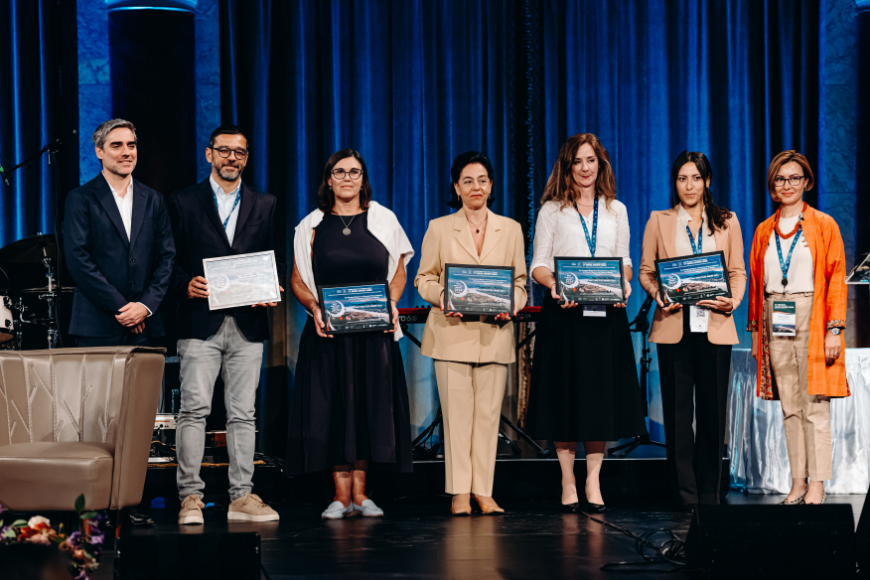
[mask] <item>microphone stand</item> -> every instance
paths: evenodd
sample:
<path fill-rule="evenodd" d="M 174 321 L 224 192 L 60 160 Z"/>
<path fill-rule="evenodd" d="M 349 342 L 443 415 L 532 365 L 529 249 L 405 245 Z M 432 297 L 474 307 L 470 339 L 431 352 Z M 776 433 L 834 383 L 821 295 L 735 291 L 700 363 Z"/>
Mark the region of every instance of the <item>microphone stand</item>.
<path fill-rule="evenodd" d="M 23 167 L 28 170 L 44 154 L 48 154 L 48 163 L 52 170 L 51 174 L 54 182 L 53 192 L 54 216 L 54 234 L 57 251 L 57 266 L 53 268 L 51 257 L 46 255 L 43 260 L 47 273 L 48 282 L 47 286 L 48 292 L 39 296 L 48 301 L 48 319 L 49 323 L 48 338 L 48 349 L 63 347 L 60 331 L 59 302 L 58 298 L 62 288 L 61 280 L 62 274 L 62 251 L 60 229 L 59 182 L 60 178 L 57 157 L 65 141 L 78 135 L 78 130 L 73 130 L 64 137 L 55 139 L 47 144 L 38 152 L 24 161 L 7 170 L 0 168 L 0 176 L 7 187 L 11 187 L 9 176 L 17 170 Z M 58 289 L 58 294 L 54 294 L 55 272 Z"/>
<path fill-rule="evenodd" d="M 647 334 L 650 328 L 648 316 L 654 304 L 653 296 L 647 296 L 636 317 L 629 325 L 630 331 L 640 333 L 643 341 L 642 354 L 640 362 L 640 382 L 642 390 L 642 400 L 644 417 L 648 418 L 648 376 L 651 362 L 650 351 L 647 340 Z M 641 445 L 651 445 L 665 448 L 665 444 L 651 440 L 648 434 L 641 436 L 635 436 L 631 442 L 609 449 L 607 455 L 614 455 L 623 450 L 619 457 L 626 457 Z"/>

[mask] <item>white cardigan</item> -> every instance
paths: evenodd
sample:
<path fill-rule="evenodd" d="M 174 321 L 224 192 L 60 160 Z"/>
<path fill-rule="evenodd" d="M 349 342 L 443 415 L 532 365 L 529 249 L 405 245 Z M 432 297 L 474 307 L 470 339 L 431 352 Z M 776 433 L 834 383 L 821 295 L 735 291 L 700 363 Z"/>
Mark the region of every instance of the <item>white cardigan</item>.
<path fill-rule="evenodd" d="M 388 274 L 388 282 L 392 281 L 398 266 L 399 260 L 403 258 L 402 262 L 406 273 L 408 263 L 414 255 L 414 251 L 408 238 L 394 213 L 388 209 L 374 201 L 369 201 L 367 227 L 374 237 L 383 244 L 389 253 Z M 314 228 L 323 221 L 324 213 L 318 209 L 306 216 L 295 228 L 294 245 L 294 256 L 295 264 L 303 282 L 316 298 L 320 299 L 314 277 L 311 253 L 311 241 Z M 403 335 L 400 328 L 394 333 L 394 338 L 397 342 Z"/>

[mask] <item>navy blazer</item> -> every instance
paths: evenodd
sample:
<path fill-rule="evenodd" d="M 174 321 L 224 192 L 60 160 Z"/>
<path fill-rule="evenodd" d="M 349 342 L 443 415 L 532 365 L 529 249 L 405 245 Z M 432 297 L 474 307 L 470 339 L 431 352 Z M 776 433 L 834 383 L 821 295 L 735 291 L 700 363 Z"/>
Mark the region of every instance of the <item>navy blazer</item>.
<path fill-rule="evenodd" d="M 164 325 L 158 309 L 170 285 L 175 249 L 168 212 L 162 195 L 134 179 L 131 228 L 129 241 L 110 187 L 104 176 L 100 173 L 96 178 L 69 193 L 66 199 L 63 229 L 66 264 L 76 285 L 69 334 L 88 337 L 116 336 L 125 329 L 115 318 L 120 308 L 131 302 L 140 302 L 152 311 L 152 316 L 145 319 L 145 335 L 151 337 L 164 336 Z"/>
<path fill-rule="evenodd" d="M 274 250 L 280 284 L 285 288 L 286 264 L 285 253 L 276 241 L 277 200 L 273 195 L 253 190 L 243 183 L 232 246 L 229 241 L 219 216 L 210 180 L 207 178 L 199 184 L 173 193 L 169 200 L 169 211 L 174 237 L 178 251 L 172 278 L 171 290 L 178 298 L 177 330 L 179 339 L 196 339 L 205 340 L 216 334 L 227 315 L 232 315 L 245 338 L 252 342 L 260 342 L 269 338 L 267 308 L 251 306 L 210 311 L 206 298 L 187 298 L 188 284 L 194 276 L 204 276 L 202 259 Z"/>

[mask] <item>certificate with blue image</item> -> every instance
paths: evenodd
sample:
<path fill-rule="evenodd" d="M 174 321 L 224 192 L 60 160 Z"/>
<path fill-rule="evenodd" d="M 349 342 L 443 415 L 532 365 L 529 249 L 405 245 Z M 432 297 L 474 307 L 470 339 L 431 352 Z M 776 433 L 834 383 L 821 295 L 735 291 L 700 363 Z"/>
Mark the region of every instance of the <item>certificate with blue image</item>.
<path fill-rule="evenodd" d="M 445 311 L 473 315 L 489 316 L 504 313 L 513 314 L 514 298 L 514 267 L 504 267 L 454 264 L 445 264 Z"/>
<path fill-rule="evenodd" d="M 583 304 L 615 304 L 625 302 L 625 287 L 623 263 L 623 258 L 555 257 L 554 261 L 556 270 L 557 288 L 561 303 L 572 302 Z"/>
<path fill-rule="evenodd" d="M 372 282 L 374 283 L 319 286 L 320 306 L 327 334 L 378 331 L 393 329 L 392 318 L 392 310 L 389 299 L 388 286 L 386 282 Z"/>
<path fill-rule="evenodd" d="M 693 304 L 703 300 L 714 300 L 719 296 L 731 298 L 730 282 L 723 251 L 713 252 L 655 261 L 662 301 L 666 304 Z"/>

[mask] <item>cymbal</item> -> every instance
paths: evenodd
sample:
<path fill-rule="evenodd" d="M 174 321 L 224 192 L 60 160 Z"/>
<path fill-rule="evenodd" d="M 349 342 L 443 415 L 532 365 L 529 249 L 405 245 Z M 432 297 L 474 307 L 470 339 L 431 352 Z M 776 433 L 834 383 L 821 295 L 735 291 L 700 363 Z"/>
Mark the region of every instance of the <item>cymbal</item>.
<path fill-rule="evenodd" d="M 44 287 L 21 289 L 23 290 L 18 291 L 23 294 L 36 293 L 41 293 L 48 292 L 48 286 L 42 286 Z M 76 291 L 74 287 L 67 287 L 59 288 L 56 284 L 53 288 L 53 292 L 60 292 L 67 293 Z"/>
<path fill-rule="evenodd" d="M 8 244 L 0 249 L 0 262 L 7 263 L 41 263 L 44 257 L 48 257 L 56 261 L 58 256 L 57 247 L 54 234 L 46 234 L 27 237 Z"/>

